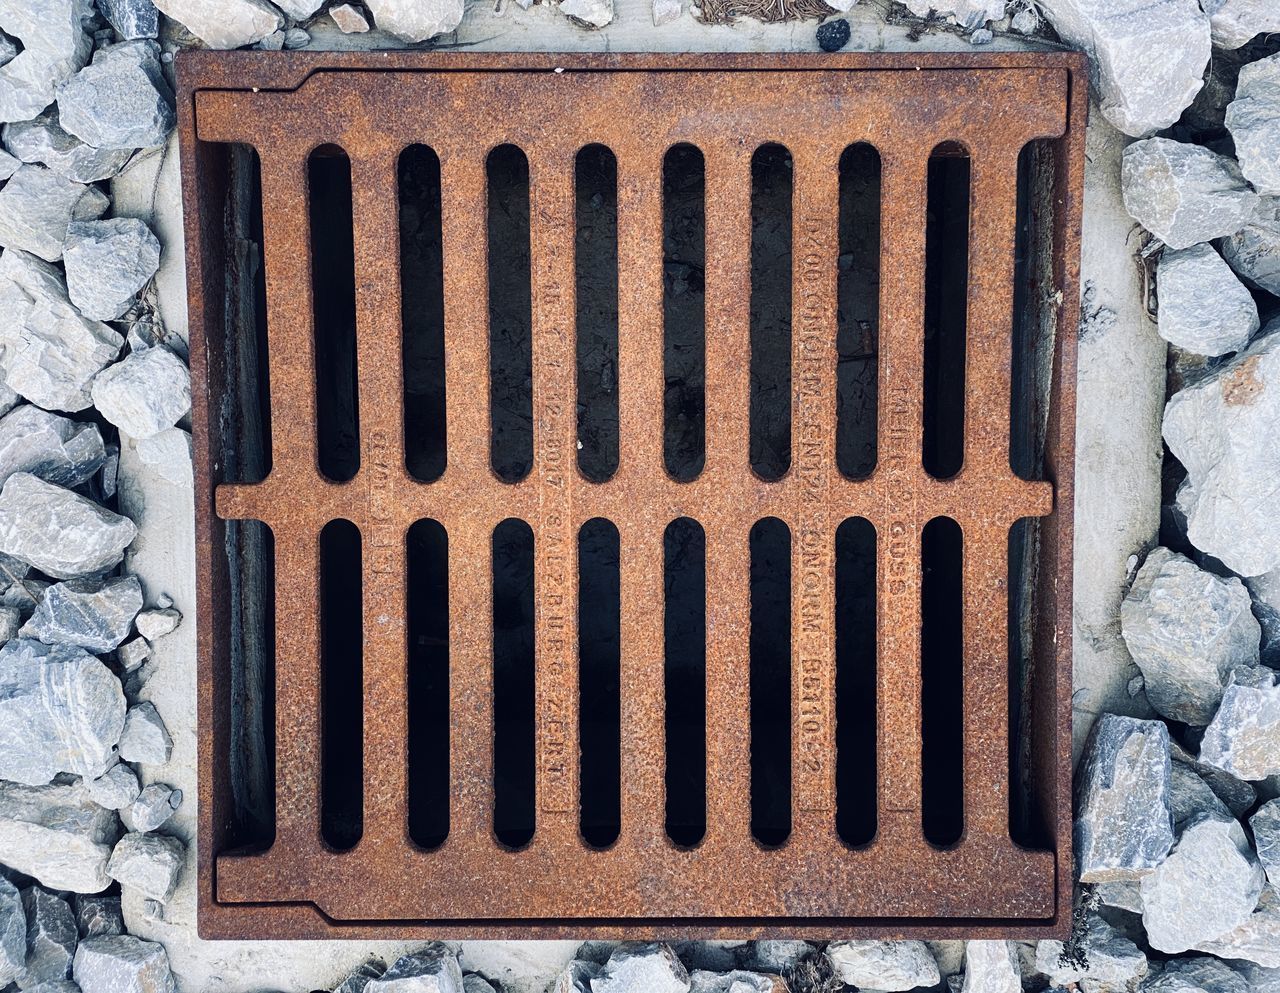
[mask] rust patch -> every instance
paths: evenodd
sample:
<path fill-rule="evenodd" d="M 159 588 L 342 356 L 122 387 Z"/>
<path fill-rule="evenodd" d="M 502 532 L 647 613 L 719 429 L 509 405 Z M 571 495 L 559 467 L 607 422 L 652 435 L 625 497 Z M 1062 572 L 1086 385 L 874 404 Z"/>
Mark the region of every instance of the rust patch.
<path fill-rule="evenodd" d="M 1254 355 L 1246 358 L 1228 375 L 1224 376 L 1221 387 L 1224 401 L 1228 406 L 1247 406 L 1253 404 L 1266 385 L 1257 377 L 1256 370 L 1259 356 Z"/>

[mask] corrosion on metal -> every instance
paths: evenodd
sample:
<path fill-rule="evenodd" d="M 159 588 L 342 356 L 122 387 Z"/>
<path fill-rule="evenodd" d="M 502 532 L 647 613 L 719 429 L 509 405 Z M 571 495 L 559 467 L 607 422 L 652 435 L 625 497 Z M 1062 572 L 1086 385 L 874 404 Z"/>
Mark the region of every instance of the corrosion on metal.
<path fill-rule="evenodd" d="M 199 564 L 199 927 L 205 937 L 1066 936 L 1070 923 L 1071 508 L 1079 231 L 1086 81 L 1076 53 L 761 55 L 616 55 L 197 52 L 178 57 L 193 379 Z M 621 837 L 605 851 L 588 848 L 578 834 L 576 620 L 571 589 L 553 599 L 561 563 L 537 556 L 537 832 L 526 849 L 506 850 L 493 836 L 490 535 L 507 517 L 528 520 L 540 545 L 575 550 L 577 528 L 593 516 L 615 522 L 621 544 Z M 748 530 L 766 515 L 786 521 L 793 534 L 794 575 L 817 593 L 818 626 L 798 624 L 793 656 L 793 829 L 785 845 L 767 849 L 751 839 L 747 735 Z M 485 156 L 506 141 L 523 148 L 531 167 L 535 470 L 517 484 L 499 482 L 489 467 Z M 571 467 L 576 435 L 573 395 L 573 161 L 580 147 L 604 143 L 618 158 L 620 466 L 608 482 L 592 483 Z M 306 164 L 311 149 L 332 141 L 350 156 L 354 192 L 361 467 L 350 483 L 327 482 L 317 468 Z M 793 420 L 803 456 L 782 480 L 763 482 L 748 465 L 750 156 L 765 141 L 785 144 L 794 158 Z M 400 151 L 417 142 L 434 148 L 442 165 L 448 467 L 435 483 L 415 482 L 404 468 L 396 166 Z M 357 524 L 365 543 L 364 835 L 351 851 L 334 852 L 320 838 L 317 534 L 337 516 Z M 276 590 L 275 840 L 264 850 L 238 850 L 232 826 L 230 613 L 226 521 L 266 521 L 274 535 Z M 960 142 L 971 154 L 972 183 L 963 470 L 948 480 L 930 478 L 921 464 L 926 165 L 940 142 Z M 878 465 L 870 479 L 848 480 L 835 467 L 837 164 L 843 149 L 865 140 L 882 160 Z M 706 160 L 706 467 L 693 482 L 675 482 L 663 470 L 662 156 L 680 141 L 696 143 Z M 682 515 L 707 528 L 707 833 L 694 849 L 676 847 L 663 832 L 663 678 L 660 658 L 663 528 Z M 449 534 L 451 792 L 448 840 L 432 852 L 407 837 L 405 530 L 427 516 Z M 963 839 L 945 850 L 927 843 L 921 828 L 920 543 L 923 524 L 943 514 L 964 529 Z M 866 517 L 877 528 L 877 837 L 854 850 L 835 833 L 834 529 L 851 516 Z M 225 335 L 241 333 L 226 294 L 228 142 L 254 146 L 262 163 L 272 471 L 258 484 L 229 484 L 221 466 Z M 1016 167 L 1023 145 L 1040 138 L 1053 144 L 1053 287 L 1040 287 L 1056 327 L 1041 482 L 1018 479 L 1009 464 Z M 1010 526 L 1022 517 L 1040 518 L 1031 686 L 1031 800 L 1046 850 L 1027 850 L 1010 839 L 1006 549 Z M 792 591 L 794 619 L 816 608 Z"/>

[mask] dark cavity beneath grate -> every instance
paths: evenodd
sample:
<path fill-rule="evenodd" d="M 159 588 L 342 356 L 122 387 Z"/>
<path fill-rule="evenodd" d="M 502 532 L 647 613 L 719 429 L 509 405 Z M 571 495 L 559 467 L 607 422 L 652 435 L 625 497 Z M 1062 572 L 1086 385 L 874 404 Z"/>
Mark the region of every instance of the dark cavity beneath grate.
<path fill-rule="evenodd" d="M 1070 564 L 1078 234 L 1085 98 L 1082 60 L 1074 54 L 759 56 L 202 53 L 179 56 L 197 466 L 200 610 L 200 932 L 209 937 L 1065 936 L 1070 926 Z"/>

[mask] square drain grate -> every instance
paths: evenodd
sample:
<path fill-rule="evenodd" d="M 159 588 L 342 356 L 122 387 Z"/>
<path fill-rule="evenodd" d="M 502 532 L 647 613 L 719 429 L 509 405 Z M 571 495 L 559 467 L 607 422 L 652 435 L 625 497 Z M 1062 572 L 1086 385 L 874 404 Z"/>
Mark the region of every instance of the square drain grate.
<path fill-rule="evenodd" d="M 194 404 L 199 569 L 200 932 L 207 937 L 1066 936 L 1070 921 L 1071 518 L 1078 240 L 1086 89 L 1083 59 L 1072 53 L 720 56 L 195 52 L 178 56 Z"/>

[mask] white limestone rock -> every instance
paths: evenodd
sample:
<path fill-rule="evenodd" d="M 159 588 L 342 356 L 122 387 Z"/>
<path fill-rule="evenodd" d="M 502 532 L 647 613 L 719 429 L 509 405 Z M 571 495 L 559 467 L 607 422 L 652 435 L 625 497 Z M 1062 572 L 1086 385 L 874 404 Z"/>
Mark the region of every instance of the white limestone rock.
<path fill-rule="evenodd" d="M 1248 223 L 1259 202 L 1259 197 L 1248 185 L 1235 162 L 1206 148 L 1164 138 L 1151 138 L 1126 146 L 1122 159 L 1122 195 L 1125 207 L 1130 215 L 1164 243 L 1178 249 L 1233 234 Z"/>
<path fill-rule="evenodd" d="M 1016 946 L 1012 941 L 992 940 L 971 940 L 966 942 L 965 969 L 961 993 L 1021 993 L 1021 970 Z"/>
<path fill-rule="evenodd" d="M 1174 124 L 1201 88 L 1204 71 L 1211 53 L 1209 20 L 1195 0 L 1039 0 L 1038 7 L 1066 43 L 1089 53 L 1092 79 L 1103 115 L 1120 130 L 1133 137 L 1144 137 Z"/>
<path fill-rule="evenodd" d="M 1280 320 L 1272 321 L 1249 348 L 1224 365 L 1176 393 L 1167 403 L 1162 426 L 1165 442 L 1189 474 L 1177 500 L 1187 517 L 1187 535 L 1193 544 L 1242 576 L 1258 576 L 1280 566 L 1280 514 L 1276 513 L 1274 495 L 1280 488 L 1280 434 L 1273 429 L 1280 418 L 1280 333 Z"/>
<path fill-rule="evenodd" d="M 762 939 L 748 942 L 740 955 L 742 967 L 752 970 L 774 974 L 780 974 L 794 969 L 803 961 L 812 957 L 817 953 L 815 946 L 806 941 L 790 939 Z"/>
<path fill-rule="evenodd" d="M 664 943 L 624 943 L 615 949 L 597 977 L 592 980 L 591 993 L 687 993 L 690 987 L 689 974 L 670 947 Z"/>
<path fill-rule="evenodd" d="M 1227 49 L 1238 49 L 1259 34 L 1280 32 L 1280 6 L 1272 0 L 1205 0 L 1204 7 L 1210 15 L 1211 37 L 1214 46 Z"/>
<path fill-rule="evenodd" d="M 117 659 L 126 673 L 134 672 L 149 658 L 151 646 L 145 638 L 137 637 L 120 645 L 117 651 Z"/>
<path fill-rule="evenodd" d="M 106 510 L 79 494 L 45 482 L 30 474 L 19 472 L 10 477 L 0 491 L 0 552 L 16 557 L 56 579 L 69 579 L 102 573 L 115 567 L 122 559 L 124 550 L 138 533 L 131 520 Z"/>
<path fill-rule="evenodd" d="M 232 49 L 254 44 L 284 26 L 284 19 L 278 10 L 265 0 L 154 0 L 160 11 L 182 24 L 209 47 L 215 49 Z"/>
<path fill-rule="evenodd" d="M 1256 906 L 1266 878 L 1237 820 L 1207 813 L 1192 820 L 1185 828 L 1167 859 L 1141 880 L 1143 924 L 1152 947 L 1167 953 L 1181 953 L 1225 934 L 1244 922 Z"/>
<path fill-rule="evenodd" d="M 133 831 L 144 833 L 155 831 L 169 821 L 182 804 L 183 792 L 163 783 L 151 783 L 142 790 L 128 808 L 126 815 L 126 821 Z"/>
<path fill-rule="evenodd" d="M 73 898 L 73 905 L 78 929 L 81 939 L 111 935 L 123 934 L 125 930 L 120 897 L 101 894 L 76 894 Z"/>
<path fill-rule="evenodd" d="M 933 14 L 951 19 L 964 28 L 971 30 L 979 28 L 991 21 L 1002 21 L 1006 15 L 1006 0 L 903 0 L 906 7 L 916 17 L 925 18 Z"/>
<path fill-rule="evenodd" d="M 85 21 L 93 15 L 89 0 L 0 0 L 0 30 L 21 43 L 21 51 L 0 67 L 0 122 L 21 121 L 33 118 L 53 102 L 57 84 L 78 70 L 88 61 L 92 48 L 92 39 L 85 29 Z"/>
<path fill-rule="evenodd" d="M 1255 909 L 1240 925 L 1214 939 L 1197 944 L 1196 950 L 1234 961 L 1245 960 L 1267 968 L 1280 969 L 1280 891 L 1269 885 L 1263 891 Z"/>
<path fill-rule="evenodd" d="M 1171 765 L 1170 786 L 1170 803 L 1174 825 L 1175 834 L 1180 833 L 1183 827 L 1193 819 L 1204 813 L 1214 813 L 1224 817 L 1234 816 L 1230 810 L 1199 775 L 1190 766 L 1174 761 Z"/>
<path fill-rule="evenodd" d="M 16 637 L 22 623 L 21 611 L 15 606 L 2 605 L 0 609 L 0 644 L 6 643 Z"/>
<path fill-rule="evenodd" d="M 1225 123 L 1234 140 L 1236 156 L 1243 174 L 1260 194 L 1280 195 L 1280 53 L 1245 65 L 1241 68 L 1235 98 L 1226 109 Z"/>
<path fill-rule="evenodd" d="M 1074 833 L 1077 862 L 1082 882 L 1128 881 L 1140 878 L 1164 859 L 1174 841 L 1170 793 L 1170 759 L 1168 731 L 1164 723 L 1108 714 L 1097 719 L 1087 741 L 1076 783 L 1076 817 Z"/>
<path fill-rule="evenodd" d="M 3 132 L 4 145 L 20 162 L 43 164 L 59 175 L 78 183 L 90 183 L 112 178 L 118 174 L 129 161 L 133 153 L 132 149 L 100 149 L 87 144 L 64 130 L 61 126 L 56 103 L 30 121 L 15 122 L 4 125 Z"/>
<path fill-rule="evenodd" d="M 133 305 L 137 294 L 151 279 L 159 267 L 161 252 L 160 242 L 146 224 L 134 218 L 114 218 L 105 220 L 73 223 L 68 227 L 64 249 L 67 285 L 70 299 L 85 316 L 101 320 L 112 320 L 120 316 Z"/>
<path fill-rule="evenodd" d="M 76 646 L 98 654 L 113 650 L 129 635 L 134 620 L 143 604 L 142 586 L 136 576 L 123 576 L 102 580 L 93 579 L 73 580 L 55 584 L 48 589 L 33 615 L 21 631 L 23 637 L 37 639 L 47 644 L 63 644 Z"/>
<path fill-rule="evenodd" d="M 180 428 L 175 427 L 160 432 L 150 437 L 134 440 L 134 448 L 139 460 L 153 469 L 157 476 L 177 486 L 191 487 L 193 478 L 192 445 L 190 433 Z"/>
<path fill-rule="evenodd" d="M 109 199 L 96 187 L 73 182 L 42 165 L 23 164 L 0 190 L 0 246 L 32 253 L 48 262 L 61 260 L 63 253 L 63 242 L 69 225 L 74 221 L 95 219 L 102 215 L 110 204 Z"/>
<path fill-rule="evenodd" d="M 29 400 L 48 409 L 80 411 L 91 405 L 90 385 L 96 374 L 117 356 L 124 339 L 105 324 L 84 318 L 70 303 L 63 278 L 56 268 L 28 253 L 12 250 L 0 253 L 0 366 L 7 386 Z"/>
<path fill-rule="evenodd" d="M 1140 884 L 1136 881 L 1126 881 L 1096 884 L 1093 888 L 1093 892 L 1102 905 L 1125 910 L 1140 915 L 1142 911 Z"/>
<path fill-rule="evenodd" d="M 161 903 L 167 903 L 174 891 L 185 859 L 185 847 L 180 840 L 162 835 L 131 832 L 121 837 L 114 849 L 107 868 L 108 874 L 123 886 Z"/>
<path fill-rule="evenodd" d="M 454 951 L 443 943 L 433 942 L 422 949 L 402 956 L 380 977 L 370 980 L 364 988 L 365 993 L 463 993 L 463 977 Z"/>
<path fill-rule="evenodd" d="M 119 35 L 127 40 L 146 39 L 156 39 L 159 33 L 159 19 L 158 12 L 153 0 L 95 0 L 98 9 Z"/>
<path fill-rule="evenodd" d="M 333 988 L 332 993 L 363 993 L 370 980 L 377 978 L 385 972 L 385 964 L 380 960 L 372 960 L 363 963 L 337 986 Z"/>
<path fill-rule="evenodd" d="M 129 708 L 119 742 L 120 756 L 124 761 L 152 765 L 162 765 L 168 761 L 172 748 L 172 740 L 162 719 L 153 704 L 148 701 Z"/>
<path fill-rule="evenodd" d="M 117 814 L 94 803 L 81 783 L 58 783 L 35 787 L 0 781 L 0 851 L 5 865 L 34 878 L 50 889 L 95 894 L 111 884 L 105 869 L 120 829 Z"/>
<path fill-rule="evenodd" d="M 1236 668 L 1232 673 L 1217 714 L 1206 730 L 1201 743 L 1200 759 L 1245 780 L 1258 781 L 1280 773 L 1280 673 L 1264 666 Z"/>
<path fill-rule="evenodd" d="M 84 993 L 176 993 L 177 988 L 171 973 L 168 957 L 163 945 L 127 935 L 93 937 L 81 942 L 76 951 L 73 968 L 73 978 Z"/>
<path fill-rule="evenodd" d="M 595 28 L 603 27 L 611 23 L 614 17 L 614 5 L 613 0 L 560 0 L 559 9 L 561 13 L 588 26 Z"/>
<path fill-rule="evenodd" d="M 366 0 L 366 4 L 378 28 L 391 33 L 407 42 L 418 43 L 440 34 L 456 30 L 464 15 L 464 0 Z"/>
<path fill-rule="evenodd" d="M 1274 295 L 1280 295 L 1280 197 L 1263 197 L 1244 227 L 1221 241 L 1219 246 L 1224 259 L 1245 282 L 1258 287 Z"/>
<path fill-rule="evenodd" d="M 1161 337 L 1179 347 L 1200 355 L 1216 356 L 1242 349 L 1260 325 L 1257 306 L 1251 294 L 1217 252 L 1207 243 L 1184 249 L 1165 249 L 1161 254 L 1157 267 L 1158 309 L 1158 330 Z"/>
<path fill-rule="evenodd" d="M 129 766 L 123 763 L 118 763 L 110 768 L 101 776 L 95 779 L 86 779 L 83 784 L 94 802 L 108 809 L 119 810 L 126 808 L 140 795 L 140 786 L 137 776 Z"/>
<path fill-rule="evenodd" d="M 1167 961 L 1156 976 L 1142 986 L 1143 993 L 1249 993 L 1249 987 L 1242 977 L 1226 963 L 1207 957 L 1190 957 Z"/>
<path fill-rule="evenodd" d="M 25 913 L 19 892 L 5 875 L 0 874 L 0 982 L 7 986 L 14 981 L 24 968 L 26 948 L 25 944 L 26 926 Z"/>
<path fill-rule="evenodd" d="M 547 993 L 592 993 L 591 983 L 600 973 L 602 966 L 597 963 L 580 959 L 574 959 L 567 964 L 548 988 Z"/>
<path fill-rule="evenodd" d="M 824 952 L 837 978 L 850 985 L 893 993 L 937 985 L 941 979 L 936 961 L 926 945 L 920 941 L 892 941 L 857 940 L 831 942 Z"/>
<path fill-rule="evenodd" d="M 324 4 L 325 0 L 274 0 L 275 6 L 279 7 L 287 16 L 295 20 L 305 20 L 315 14 Z"/>
<path fill-rule="evenodd" d="M 148 640 L 152 642 L 173 632 L 180 624 L 182 617 L 181 613 L 173 607 L 145 610 L 138 615 L 135 623 L 139 633 Z"/>
<path fill-rule="evenodd" d="M 0 418 L 0 487 L 16 472 L 28 472 L 54 484 L 66 487 L 76 487 L 90 479 L 106 461 L 106 451 L 99 428 L 95 424 L 71 420 L 33 405 L 22 405 Z"/>
<path fill-rule="evenodd" d="M 147 438 L 171 427 L 191 409 L 190 375 L 186 365 L 168 349 L 158 346 L 134 353 L 100 373 L 95 380 L 92 389 L 93 402 L 100 414 L 131 438 Z"/>
<path fill-rule="evenodd" d="M 347 34 L 368 32 L 370 28 L 369 23 L 360 9 L 351 4 L 341 4 L 329 9 L 328 13 L 340 30 Z"/>
<path fill-rule="evenodd" d="M 1148 972 L 1148 962 L 1145 954 L 1132 942 L 1094 912 L 1089 912 L 1075 954 L 1067 954 L 1062 941 L 1042 940 L 1037 943 L 1035 954 L 1035 970 L 1049 977 L 1054 986 L 1074 986 L 1085 993 L 1110 993 L 1135 989 Z"/>
<path fill-rule="evenodd" d="M 69 903 L 56 894 L 38 885 L 34 885 L 22 890 L 22 899 L 27 921 L 25 967 L 17 979 L 19 986 L 26 991 L 43 983 L 50 983 L 69 978 L 78 935 L 74 914 Z"/>
<path fill-rule="evenodd" d="M 695 970 L 690 975 L 689 993 L 789 993 L 785 983 L 780 977 L 741 970 L 731 970 L 723 973 L 704 970 Z"/>
<path fill-rule="evenodd" d="M 683 0 L 652 0 L 651 7 L 651 16 L 654 26 L 661 26 L 678 20 L 683 13 Z"/>
<path fill-rule="evenodd" d="M 1254 813 L 1249 822 L 1254 838 L 1256 853 L 1273 889 L 1280 893 L 1280 798 L 1270 800 L 1264 804 Z"/>
<path fill-rule="evenodd" d="M 159 45 L 151 40 L 133 40 L 111 45 L 96 51 L 90 64 L 57 86 L 57 100 L 62 127 L 69 133 L 98 148 L 127 149 L 158 147 L 163 144 L 176 123 L 174 96 L 161 67 Z"/>

